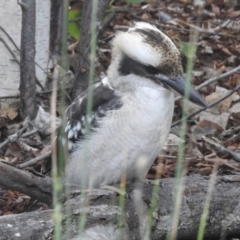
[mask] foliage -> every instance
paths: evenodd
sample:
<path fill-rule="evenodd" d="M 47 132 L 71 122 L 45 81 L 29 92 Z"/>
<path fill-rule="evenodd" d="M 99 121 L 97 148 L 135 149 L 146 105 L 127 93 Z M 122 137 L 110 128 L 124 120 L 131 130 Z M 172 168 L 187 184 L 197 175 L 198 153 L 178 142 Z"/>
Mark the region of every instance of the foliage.
<path fill-rule="evenodd" d="M 78 21 L 69 21 L 71 20 L 75 20 L 81 16 L 81 11 L 79 10 L 73 9 L 69 11 L 68 16 L 68 33 L 78 41 L 80 38 L 80 28 L 78 23 L 76 22 Z"/>

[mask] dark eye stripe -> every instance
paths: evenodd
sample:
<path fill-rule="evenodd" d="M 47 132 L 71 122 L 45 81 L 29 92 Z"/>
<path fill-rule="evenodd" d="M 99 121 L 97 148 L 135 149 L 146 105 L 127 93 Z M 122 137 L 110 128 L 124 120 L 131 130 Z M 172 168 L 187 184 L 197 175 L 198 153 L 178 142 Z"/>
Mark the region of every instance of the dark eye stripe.
<path fill-rule="evenodd" d="M 157 67 L 150 66 L 146 66 L 146 71 L 151 74 L 155 74 L 153 75 L 160 73 L 159 69 L 155 68 Z"/>
<path fill-rule="evenodd" d="M 139 76 L 146 76 L 153 75 L 161 73 L 161 70 L 153 66 L 149 65 L 147 66 L 143 64 L 132 59 L 126 55 L 124 55 L 119 65 L 119 74 L 123 76 L 125 76 L 131 74 L 135 74 Z"/>

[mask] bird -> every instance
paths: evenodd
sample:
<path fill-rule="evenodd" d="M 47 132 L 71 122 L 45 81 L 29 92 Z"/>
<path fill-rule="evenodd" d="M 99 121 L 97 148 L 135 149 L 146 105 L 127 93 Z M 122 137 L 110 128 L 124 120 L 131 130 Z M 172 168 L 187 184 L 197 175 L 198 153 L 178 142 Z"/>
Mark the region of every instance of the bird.
<path fill-rule="evenodd" d="M 105 78 L 91 86 L 76 98 L 66 111 L 66 123 L 65 130 L 69 151 L 65 172 L 67 182 L 78 186 L 82 189 L 100 188 L 104 186 L 109 186 L 120 183 L 122 179 L 126 181 L 132 181 L 144 178 L 157 157 L 169 133 L 174 109 L 174 92 L 184 95 L 186 85 L 181 60 L 180 52 L 171 39 L 154 25 L 144 22 L 136 22 L 126 31 L 118 31 L 112 42 L 111 61 Z M 189 91 L 189 100 L 201 106 L 206 107 L 206 103 L 198 92 L 190 84 Z M 92 91 L 92 110 L 88 112 L 88 93 Z"/>

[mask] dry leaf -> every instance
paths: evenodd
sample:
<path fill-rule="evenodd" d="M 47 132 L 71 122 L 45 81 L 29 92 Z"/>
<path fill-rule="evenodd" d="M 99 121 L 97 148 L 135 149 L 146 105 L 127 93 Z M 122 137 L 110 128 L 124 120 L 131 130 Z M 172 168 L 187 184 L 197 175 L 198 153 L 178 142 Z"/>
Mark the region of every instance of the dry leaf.
<path fill-rule="evenodd" d="M 12 120 L 16 118 L 18 114 L 17 109 L 13 108 L 4 108 L 6 109 L 1 109 L 0 112 L 0 117 L 8 118 L 8 119 Z"/>
<path fill-rule="evenodd" d="M 214 102 L 218 100 L 220 97 L 218 93 L 214 92 L 209 95 L 205 97 L 205 100 L 208 105 L 209 105 Z M 212 112 L 210 113 L 217 114 L 221 111 L 220 110 L 221 104 L 219 103 L 215 105 L 208 110 Z"/>
<path fill-rule="evenodd" d="M 231 113 L 240 113 L 240 102 L 239 102 L 235 104 L 229 109 L 230 114 Z"/>
<path fill-rule="evenodd" d="M 217 123 L 219 125 L 225 130 L 229 119 L 230 113 L 224 112 L 220 114 L 213 114 L 207 111 L 203 112 L 201 112 L 200 117 L 200 121 L 207 120 L 211 121 L 212 122 Z"/>
<path fill-rule="evenodd" d="M 215 16 L 219 16 L 220 15 L 220 11 L 219 7 L 213 4 L 210 6 L 212 7 L 212 11 L 217 15 Z"/>
<path fill-rule="evenodd" d="M 216 136 L 220 135 L 223 130 L 223 129 L 220 125 L 215 122 L 213 122 L 208 120 L 204 120 L 199 123 L 198 123 L 193 132 L 193 133 L 198 140 L 201 140 L 202 138 L 202 136 L 207 136 L 209 135 Z"/>
<path fill-rule="evenodd" d="M 229 56 L 233 55 L 232 54 L 229 50 L 228 48 L 224 47 L 222 47 L 221 50 L 222 52 Z"/>

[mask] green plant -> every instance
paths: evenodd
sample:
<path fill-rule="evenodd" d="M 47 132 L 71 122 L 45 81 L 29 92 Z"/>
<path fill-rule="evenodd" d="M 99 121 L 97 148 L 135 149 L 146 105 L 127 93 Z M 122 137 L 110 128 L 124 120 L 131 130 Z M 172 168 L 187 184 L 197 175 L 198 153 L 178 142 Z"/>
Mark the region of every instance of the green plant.
<path fill-rule="evenodd" d="M 78 41 L 80 38 L 80 29 L 79 25 L 77 21 L 77 19 L 81 17 L 81 11 L 77 9 L 71 9 L 70 11 L 69 9 L 68 16 L 68 33 Z"/>
<path fill-rule="evenodd" d="M 168 240 L 172 240 L 176 239 L 177 235 L 177 231 L 179 220 L 180 211 L 182 202 L 182 195 L 184 187 L 184 163 L 183 159 L 184 155 L 185 143 L 181 142 L 179 146 L 177 164 L 175 172 L 175 184 L 173 198 L 172 224 L 170 231 L 168 235 Z M 186 129 L 187 125 L 185 117 L 186 117 L 187 105 L 187 100 L 189 97 L 189 90 L 191 82 L 192 76 L 192 71 L 194 66 L 194 62 L 197 48 L 198 33 L 197 31 L 193 34 L 191 43 L 181 42 L 180 46 L 181 46 L 182 51 L 188 58 L 187 64 L 186 83 L 183 105 L 182 119 L 183 119 L 180 130 L 180 138 L 185 140 L 186 133 Z"/>

